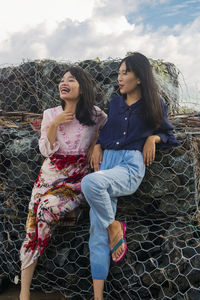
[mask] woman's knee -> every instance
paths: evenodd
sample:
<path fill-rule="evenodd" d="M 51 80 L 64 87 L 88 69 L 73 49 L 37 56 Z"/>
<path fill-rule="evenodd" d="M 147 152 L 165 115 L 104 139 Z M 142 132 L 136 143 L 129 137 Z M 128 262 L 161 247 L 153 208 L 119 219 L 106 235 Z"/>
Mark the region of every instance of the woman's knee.
<path fill-rule="evenodd" d="M 98 171 L 93 173 L 92 173 L 85 176 L 82 180 L 81 185 L 81 189 L 85 196 L 90 195 L 90 193 L 94 193 L 99 195 L 100 193 L 109 187 L 109 183 L 102 171 Z"/>
<path fill-rule="evenodd" d="M 81 184 L 81 190 L 84 194 L 88 194 L 88 192 L 90 192 L 93 188 L 95 179 L 94 181 L 94 173 L 92 173 L 87 175 L 82 179 Z"/>
<path fill-rule="evenodd" d="M 50 224 L 56 220 L 58 215 L 59 215 L 59 198 L 55 196 L 51 195 L 47 196 L 49 197 L 43 197 L 41 200 L 40 204 L 38 205 L 37 214 L 38 220 L 40 220 L 45 223 Z"/>
<path fill-rule="evenodd" d="M 107 188 L 104 177 L 101 172 L 102 171 L 98 171 L 98 172 L 91 173 L 87 175 L 82 179 L 81 184 L 81 189 L 84 194 L 87 194 L 91 192 L 98 193 L 106 188 Z"/>

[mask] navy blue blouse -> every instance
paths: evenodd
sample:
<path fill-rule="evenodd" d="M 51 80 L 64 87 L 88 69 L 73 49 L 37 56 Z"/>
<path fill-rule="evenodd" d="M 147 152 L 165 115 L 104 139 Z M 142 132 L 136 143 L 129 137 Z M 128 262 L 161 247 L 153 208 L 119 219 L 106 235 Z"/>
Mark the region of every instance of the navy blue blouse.
<path fill-rule="evenodd" d="M 142 98 L 135 103 L 129 106 L 125 102 L 123 96 L 117 96 L 112 99 L 109 105 L 108 119 L 106 123 L 100 132 L 99 138 L 97 143 L 101 144 L 103 149 L 124 150 L 138 150 L 142 152 L 144 144 L 147 138 L 152 135 L 158 135 L 161 139 L 161 143 L 157 144 L 160 147 L 165 148 L 177 145 L 177 141 L 173 134 L 173 128 L 168 120 L 167 113 L 167 107 L 165 103 L 161 100 L 162 105 L 164 114 L 164 118 L 162 123 L 158 129 L 154 130 L 149 128 L 148 124 L 143 120 L 139 114 L 142 112 L 143 103 Z"/>

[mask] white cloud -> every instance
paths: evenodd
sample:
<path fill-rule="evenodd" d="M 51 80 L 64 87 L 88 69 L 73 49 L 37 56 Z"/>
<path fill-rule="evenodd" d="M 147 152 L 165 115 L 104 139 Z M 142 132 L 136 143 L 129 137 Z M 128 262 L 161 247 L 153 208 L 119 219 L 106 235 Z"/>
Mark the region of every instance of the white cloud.
<path fill-rule="evenodd" d="M 120 0 L 111 1 L 109 0 L 101 0 L 99 6 L 95 6 L 93 13 L 93 16 L 96 17 L 110 18 L 115 17 L 122 15 L 125 15 L 134 11 L 137 11 L 138 8 L 140 3 L 140 0 L 124 0 L 126 1 Z M 148 1 L 150 0 L 146 0 Z"/>
<path fill-rule="evenodd" d="M 24 0 L 19 0 L 15 1 L 11 0 L 1 2 L 0 18 L 1 22 L 0 31 L 0 40 L 3 40 L 11 34 L 21 31 L 26 32 L 35 27 L 41 23 L 46 22 L 47 26 L 46 29 L 46 33 L 50 33 L 57 27 L 58 23 L 68 18 L 74 21 L 76 20 L 83 21 L 88 18 L 91 17 L 93 9 L 98 0 L 86 0 L 82 1 L 78 0 L 57 0 L 59 1 L 39 0 L 30 1 Z"/>
<path fill-rule="evenodd" d="M 31 49 L 40 57 L 43 57 L 44 58 L 48 56 L 48 50 L 45 44 L 41 42 L 36 42 L 31 45 Z"/>
<path fill-rule="evenodd" d="M 132 26 L 129 22 L 128 24 L 126 17 L 124 16 L 114 18 L 114 17 L 108 19 L 108 20 L 103 18 L 99 19 L 98 18 L 93 21 L 94 27 L 95 25 L 95 30 L 97 34 L 101 34 L 108 35 L 112 34 L 120 36 L 124 31 L 130 31 L 134 30 L 134 23 Z M 115 26 L 112 25 L 116 24 L 115 25 Z"/>

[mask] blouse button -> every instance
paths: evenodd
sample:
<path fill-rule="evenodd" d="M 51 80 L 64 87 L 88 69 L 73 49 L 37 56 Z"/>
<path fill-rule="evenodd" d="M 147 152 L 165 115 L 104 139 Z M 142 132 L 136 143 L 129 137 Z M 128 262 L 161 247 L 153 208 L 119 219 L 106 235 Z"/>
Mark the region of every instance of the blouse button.
<path fill-rule="evenodd" d="M 125 120 L 127 120 L 127 117 L 125 117 Z"/>
<path fill-rule="evenodd" d="M 116 142 L 117 145 L 119 145 L 119 142 Z"/>
<path fill-rule="evenodd" d="M 127 132 L 123 132 L 124 136 L 126 133 Z"/>

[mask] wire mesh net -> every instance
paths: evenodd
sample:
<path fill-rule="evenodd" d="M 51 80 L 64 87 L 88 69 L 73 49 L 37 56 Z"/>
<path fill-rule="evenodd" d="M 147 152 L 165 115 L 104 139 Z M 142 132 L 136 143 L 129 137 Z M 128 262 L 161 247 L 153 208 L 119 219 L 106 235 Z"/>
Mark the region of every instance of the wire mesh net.
<path fill-rule="evenodd" d="M 179 95 L 178 72 L 173 64 L 150 60 L 160 87 L 160 92 L 162 97 L 168 105 L 171 122 L 175 128 L 175 134 L 179 143 L 178 147 L 172 149 L 158 150 L 156 154 L 156 160 L 147 170 L 143 181 L 139 189 L 133 195 L 119 198 L 117 216 L 127 223 L 127 239 L 128 249 L 126 257 L 123 261 L 117 264 L 111 263 L 110 273 L 105 288 L 105 299 L 130 299 L 191 300 L 200 298 L 200 246 L 199 242 L 200 234 L 199 226 L 200 220 L 199 199 L 200 179 L 200 147 L 199 114 L 194 110 L 192 114 L 179 115 Z M 0 127 L 1 131 L 0 140 L 0 197 L 1 201 L 0 212 L 0 273 L 8 276 L 11 281 L 16 281 L 20 275 L 19 251 L 25 235 L 25 225 L 30 197 L 34 181 L 38 175 L 43 158 L 39 151 L 38 144 L 42 114 L 43 110 L 60 104 L 57 86 L 69 63 L 46 60 L 24 63 L 19 66 L 1 67 L 0 72 L 0 96 L 1 112 Z M 92 281 L 90 273 L 88 240 L 89 236 L 89 228 L 88 205 L 83 201 L 84 217 L 79 225 L 69 227 L 61 223 L 53 229 L 51 240 L 44 254 L 40 257 L 32 283 L 32 288 L 38 288 L 46 292 L 59 291 L 69 299 L 93 299 L 92 292 Z M 96 83 L 96 89 L 97 93 L 96 104 L 106 111 L 108 101 L 115 95 L 119 94 L 117 79 L 119 60 L 109 60 L 104 61 L 90 60 L 76 63 L 89 71 Z"/>

